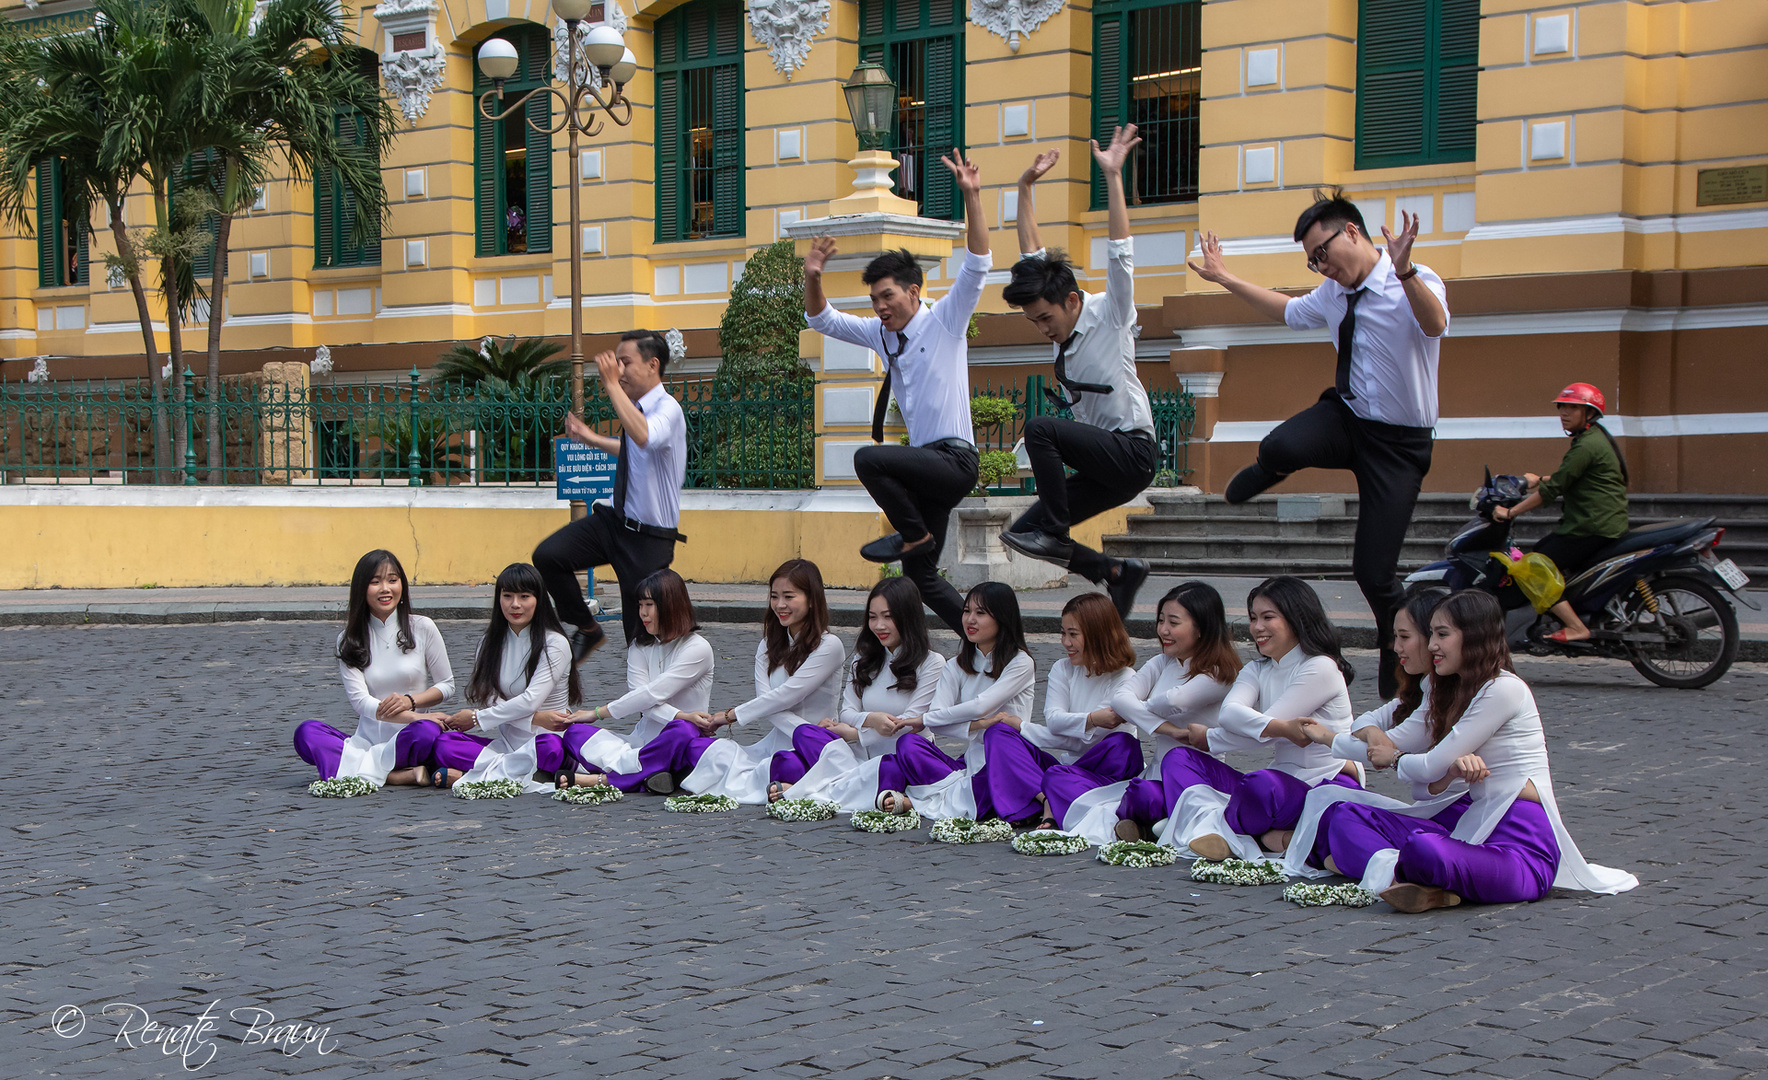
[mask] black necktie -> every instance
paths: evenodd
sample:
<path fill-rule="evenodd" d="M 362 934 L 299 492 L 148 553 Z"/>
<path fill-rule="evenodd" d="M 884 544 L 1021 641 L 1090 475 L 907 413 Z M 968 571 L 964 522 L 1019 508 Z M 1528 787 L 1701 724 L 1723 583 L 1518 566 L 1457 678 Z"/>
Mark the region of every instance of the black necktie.
<path fill-rule="evenodd" d="M 906 340 L 902 334 L 898 333 L 899 345 L 894 354 L 890 351 L 885 331 L 881 327 L 880 340 L 885 361 L 886 371 L 875 402 L 871 435 L 874 443 L 883 443 L 883 429 L 889 401 L 894 363 L 898 361 L 906 345 Z"/>
<path fill-rule="evenodd" d="M 1337 342 L 1337 363 L 1335 385 L 1340 398 L 1348 401 L 1356 397 L 1350 386 L 1350 368 L 1352 360 L 1352 346 L 1356 322 L 1355 307 L 1362 293 L 1361 289 L 1348 293 L 1346 311 L 1338 329 Z"/>
<path fill-rule="evenodd" d="M 1046 387 L 1044 393 L 1047 400 L 1058 409 L 1072 409 L 1081 393 L 1086 392 L 1101 394 L 1110 394 L 1114 388 L 1110 385 L 1093 383 L 1085 383 L 1072 380 L 1066 374 L 1066 353 L 1075 341 L 1079 334 L 1071 334 L 1059 347 L 1054 366 L 1056 379 L 1060 385 L 1076 395 L 1076 400 L 1067 399 L 1059 392 Z"/>
<path fill-rule="evenodd" d="M 623 425 L 617 462 L 612 499 L 613 510 L 617 516 L 625 518 L 625 505 L 629 476 L 628 469 L 628 449 L 630 444 Z M 643 415 L 644 411 L 641 405 L 635 401 L 634 406 Z"/>

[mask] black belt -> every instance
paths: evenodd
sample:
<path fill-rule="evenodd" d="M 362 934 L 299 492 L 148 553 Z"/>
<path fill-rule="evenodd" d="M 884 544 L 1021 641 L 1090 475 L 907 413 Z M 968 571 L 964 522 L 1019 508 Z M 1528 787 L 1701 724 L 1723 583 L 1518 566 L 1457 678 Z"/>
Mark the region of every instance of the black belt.
<path fill-rule="evenodd" d="M 620 528 L 643 535 L 683 543 L 687 542 L 687 537 L 678 530 L 654 525 L 621 515 L 615 512 L 610 504 L 596 503 L 596 510 L 600 511 L 605 509 L 606 513 L 614 522 Z"/>
<path fill-rule="evenodd" d="M 1152 433 L 1141 430 L 1120 430 L 1115 433 L 1129 437 L 1142 439 L 1152 443 L 1157 442 L 1156 438 Z"/>
<path fill-rule="evenodd" d="M 977 453 L 977 447 L 972 442 L 956 437 L 949 437 L 924 444 L 922 448 L 935 449 L 956 449 L 963 450 L 973 453 Z"/>

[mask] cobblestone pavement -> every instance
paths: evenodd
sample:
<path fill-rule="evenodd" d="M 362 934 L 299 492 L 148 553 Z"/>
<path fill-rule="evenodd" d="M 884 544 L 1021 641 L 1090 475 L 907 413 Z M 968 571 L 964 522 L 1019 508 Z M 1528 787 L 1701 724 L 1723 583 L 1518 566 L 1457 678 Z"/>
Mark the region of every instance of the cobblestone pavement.
<path fill-rule="evenodd" d="M 651 796 L 602 807 L 564 807 L 540 796 L 487 805 L 408 788 L 343 802 L 313 799 L 287 740 L 295 722 L 316 717 L 349 726 L 321 623 L 13 629 L 0 632 L 0 689 L 8 714 L 0 887 L 0 1076 L 360 1076 L 389 1071 L 424 1077 L 907 1077 L 1421 1076 L 1736 1077 L 1768 1069 L 1761 837 L 1768 821 L 1751 781 L 1766 767 L 1768 669 L 1742 666 L 1706 692 L 1653 690 L 1619 664 L 1522 661 L 1548 722 L 1561 807 L 1588 857 L 1638 873 L 1643 887 L 1617 898 L 1558 893 L 1536 905 L 1461 908 L 1409 918 L 1376 908 L 1301 910 L 1280 900 L 1279 889 L 1193 885 L 1182 871 L 1109 868 L 1088 857 L 1025 858 L 1000 845 L 968 848 L 852 832 L 843 820 L 786 826 L 752 809 L 709 817 L 667 815 Z M 755 629 L 713 626 L 723 707 L 747 689 Z M 463 684 L 477 626 L 443 623 Z M 607 649 L 586 670 L 592 688 L 620 678 L 622 657 Z M 1362 653 L 1353 697 L 1372 703 L 1372 655 Z M 1058 653 L 1046 637 L 1035 645 L 1041 667 Z"/>

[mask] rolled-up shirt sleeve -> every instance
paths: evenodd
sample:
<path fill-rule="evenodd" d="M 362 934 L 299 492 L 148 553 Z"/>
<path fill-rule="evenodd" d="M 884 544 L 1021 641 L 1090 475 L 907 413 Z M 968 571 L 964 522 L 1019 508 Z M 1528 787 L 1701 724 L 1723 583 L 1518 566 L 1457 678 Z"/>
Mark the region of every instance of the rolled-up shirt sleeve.
<path fill-rule="evenodd" d="M 1136 315 L 1133 270 L 1134 266 L 1133 247 L 1133 237 L 1107 241 L 1106 294 L 1108 304 L 1119 322 L 1126 325 L 1135 323 Z"/>
<path fill-rule="evenodd" d="M 1289 327 L 1294 330 L 1318 329 L 1327 326 L 1327 320 L 1322 292 L 1326 285 L 1320 285 L 1305 295 L 1290 298 L 1284 309 L 1284 320 Z"/>
<path fill-rule="evenodd" d="M 881 322 L 875 318 L 862 318 L 839 310 L 826 302 L 823 311 L 814 316 L 806 315 L 806 322 L 811 329 L 830 337 L 875 350 L 881 343 L 880 332 Z"/>
<path fill-rule="evenodd" d="M 948 334 L 959 337 L 967 335 L 969 321 L 979 302 L 986 282 L 986 275 L 992 267 L 992 254 L 977 254 L 966 249 L 960 268 L 948 293 L 933 306 L 933 316 Z"/>

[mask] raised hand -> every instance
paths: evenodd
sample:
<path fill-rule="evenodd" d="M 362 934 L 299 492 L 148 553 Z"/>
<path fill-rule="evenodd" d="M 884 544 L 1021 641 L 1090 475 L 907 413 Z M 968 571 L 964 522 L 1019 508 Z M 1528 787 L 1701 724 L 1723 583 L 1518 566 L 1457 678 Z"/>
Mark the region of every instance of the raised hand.
<path fill-rule="evenodd" d="M 828 260 L 836 254 L 838 249 L 834 238 L 823 236 L 815 239 L 805 258 L 805 274 L 822 274 Z"/>
<path fill-rule="evenodd" d="M 1481 757 L 1475 754 L 1468 754 L 1460 757 L 1455 760 L 1445 774 L 1446 779 L 1462 779 L 1471 785 L 1479 783 L 1489 777 L 1489 770 Z"/>
<path fill-rule="evenodd" d="M 1386 245 L 1386 249 L 1396 273 L 1402 273 L 1410 268 L 1410 253 L 1419 231 L 1420 217 L 1402 210 L 1400 214 L 1400 230 L 1397 235 L 1391 232 L 1385 224 L 1380 228 Z"/>
<path fill-rule="evenodd" d="M 603 351 L 593 358 L 601 377 L 604 388 L 613 386 L 618 383 L 620 372 L 619 364 L 614 351 Z"/>
<path fill-rule="evenodd" d="M 1035 157 L 1033 163 L 1025 171 L 1019 179 L 1019 186 L 1028 187 L 1034 184 L 1051 170 L 1059 160 L 1060 150 L 1051 150 L 1039 154 Z"/>
<path fill-rule="evenodd" d="M 966 158 L 958 147 L 953 147 L 951 153 L 942 156 L 941 160 L 952 173 L 961 192 L 967 195 L 980 193 L 980 168 Z"/>
<path fill-rule="evenodd" d="M 1186 261 L 1189 269 L 1207 281 L 1218 284 L 1225 284 L 1230 276 L 1226 270 L 1220 242 L 1213 232 L 1206 232 L 1200 242 L 1203 261 L 1201 265 L 1193 261 Z"/>
<path fill-rule="evenodd" d="M 1090 141 L 1093 157 L 1107 176 L 1121 171 L 1129 155 L 1142 141 L 1137 135 L 1138 128 L 1134 123 L 1115 128 L 1113 136 L 1108 146 L 1102 150 L 1096 139 Z"/>

